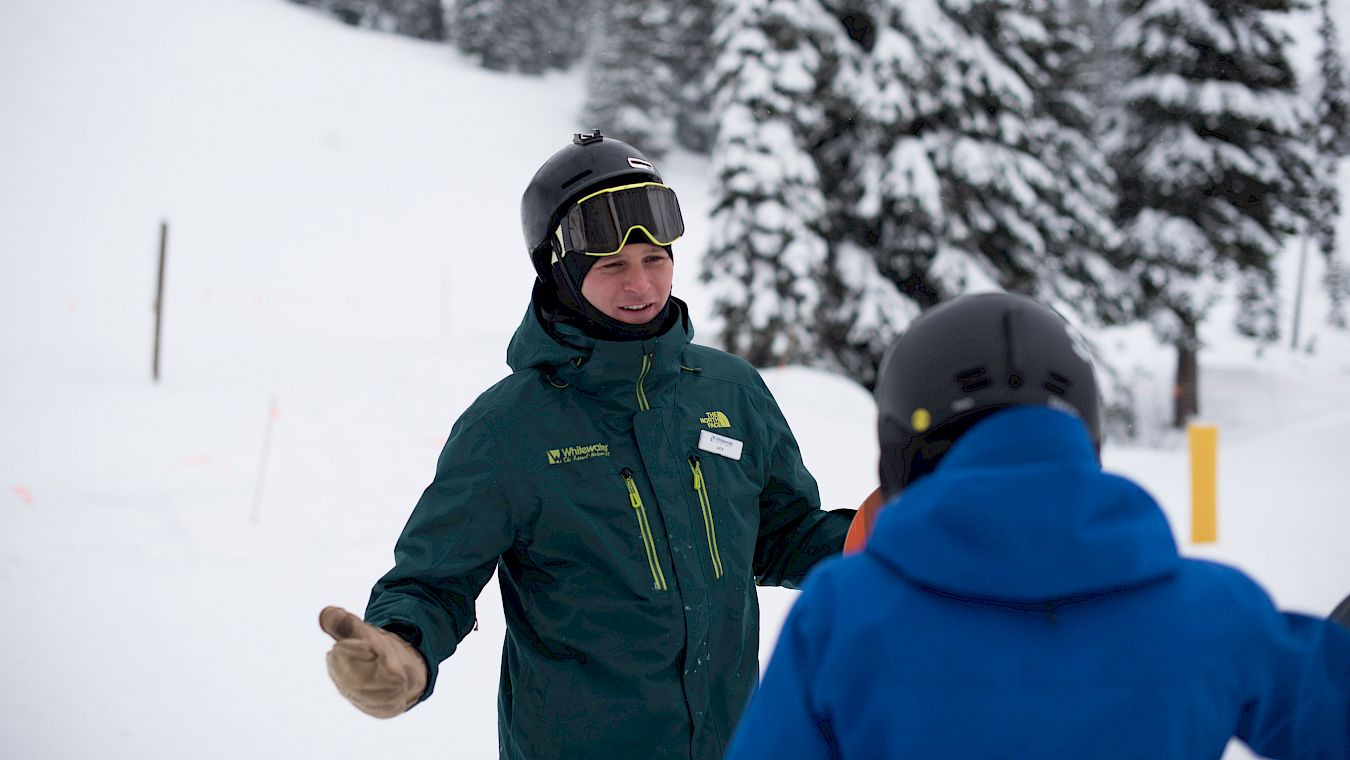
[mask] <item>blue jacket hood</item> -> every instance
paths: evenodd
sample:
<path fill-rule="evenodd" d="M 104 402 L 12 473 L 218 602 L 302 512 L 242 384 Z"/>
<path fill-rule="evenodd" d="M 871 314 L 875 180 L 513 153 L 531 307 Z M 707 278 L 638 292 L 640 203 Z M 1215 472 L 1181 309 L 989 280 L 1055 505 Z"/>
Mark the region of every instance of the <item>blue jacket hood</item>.
<path fill-rule="evenodd" d="M 1038 603 L 1118 590 L 1153 582 L 1175 573 L 1181 563 L 1167 520 L 1152 497 L 1131 481 L 1103 472 L 1085 426 L 1074 416 L 1047 407 L 1025 406 L 998 412 L 974 426 L 951 447 L 936 470 L 897 496 L 881 513 L 866 551 L 914 582 L 940 592 L 969 598 L 1016 603 Z"/>

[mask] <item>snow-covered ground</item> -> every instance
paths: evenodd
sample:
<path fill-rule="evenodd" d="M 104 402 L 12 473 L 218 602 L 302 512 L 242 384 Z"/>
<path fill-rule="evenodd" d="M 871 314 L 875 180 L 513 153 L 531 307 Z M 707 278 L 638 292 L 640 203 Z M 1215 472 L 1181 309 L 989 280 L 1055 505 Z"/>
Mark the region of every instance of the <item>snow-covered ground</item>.
<path fill-rule="evenodd" d="M 477 70 L 447 47 L 351 29 L 281 0 L 8 0 L 0 33 L 0 483 L 0 756 L 7 758 L 494 757 L 495 702 L 502 624 L 495 588 L 481 597 L 481 628 L 443 668 L 436 697 L 397 721 L 375 722 L 344 703 L 327 679 L 317 613 L 327 603 L 360 610 L 457 414 L 505 371 L 505 344 L 525 308 L 531 273 L 520 242 L 516 203 L 532 170 L 576 131 L 583 81 L 577 73 L 527 79 Z M 1317 337 L 1315 354 L 1272 346 L 1262 354 L 1232 337 L 1222 314 L 1209 323 L 1204 365 L 1205 416 L 1221 427 L 1220 541 L 1189 545 L 1188 470 L 1183 439 L 1164 429 L 1171 358 L 1136 328 L 1097 338 L 1138 365 L 1145 412 L 1139 444 L 1107 446 L 1106 466 L 1140 479 L 1164 504 L 1186 552 L 1236 563 L 1258 577 L 1284 606 L 1324 614 L 1350 590 L 1350 467 L 1350 339 L 1321 325 L 1325 304 L 1313 286 L 1303 334 Z M 872 402 L 863 390 L 839 377 L 791 366 L 766 372 L 831 506 L 854 505 L 875 483 Z M 705 159 L 677 154 L 662 165 L 693 223 L 677 252 L 677 288 L 710 341 L 710 304 L 696 278 L 708 206 Z M 160 220 L 169 224 L 162 382 L 150 382 L 155 274 Z M 794 592 L 764 590 L 766 653 Z"/>

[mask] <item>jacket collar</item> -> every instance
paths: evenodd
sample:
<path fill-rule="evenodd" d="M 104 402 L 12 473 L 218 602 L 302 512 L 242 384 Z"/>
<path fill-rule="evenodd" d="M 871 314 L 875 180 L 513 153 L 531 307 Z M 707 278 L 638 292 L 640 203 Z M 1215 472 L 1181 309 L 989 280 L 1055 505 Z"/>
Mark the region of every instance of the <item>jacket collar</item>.
<path fill-rule="evenodd" d="M 693 331 L 685 304 L 672 296 L 670 305 L 679 311 L 679 317 L 665 333 L 651 338 L 625 341 L 598 339 L 569 324 L 556 323 L 551 331 L 544 326 L 536 304 L 532 302 L 508 347 L 507 362 L 514 371 L 532 368 L 539 369 L 555 387 L 571 386 L 587 395 L 637 411 L 671 405 L 684 348 L 692 339 Z"/>

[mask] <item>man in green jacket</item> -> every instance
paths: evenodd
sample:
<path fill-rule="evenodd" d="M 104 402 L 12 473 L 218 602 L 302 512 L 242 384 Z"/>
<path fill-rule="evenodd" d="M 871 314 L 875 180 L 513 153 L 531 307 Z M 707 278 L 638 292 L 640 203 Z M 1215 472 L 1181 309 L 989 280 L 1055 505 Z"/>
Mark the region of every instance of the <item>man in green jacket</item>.
<path fill-rule="evenodd" d="M 507 351 L 513 374 L 489 389 L 457 420 L 439 460 L 434 480 L 418 503 L 395 547 L 396 566 L 376 583 L 363 620 L 337 607 L 325 608 L 320 625 L 337 641 L 328 656 L 329 672 L 343 695 L 368 714 L 392 718 L 431 694 L 439 666 L 474 627 L 476 597 L 497 569 L 507 624 L 499 697 L 499 750 L 502 758 L 671 758 L 720 759 L 758 678 L 759 619 L 755 584 L 796 587 L 815 563 L 840 551 L 854 510 L 821 511 L 816 483 L 804 466 L 790 427 L 757 371 L 738 357 L 693 343 L 686 306 L 672 297 L 673 243 L 684 231 L 676 196 L 640 151 L 596 132 L 580 136 L 541 166 L 521 200 L 526 242 L 538 275 L 530 306 Z"/>

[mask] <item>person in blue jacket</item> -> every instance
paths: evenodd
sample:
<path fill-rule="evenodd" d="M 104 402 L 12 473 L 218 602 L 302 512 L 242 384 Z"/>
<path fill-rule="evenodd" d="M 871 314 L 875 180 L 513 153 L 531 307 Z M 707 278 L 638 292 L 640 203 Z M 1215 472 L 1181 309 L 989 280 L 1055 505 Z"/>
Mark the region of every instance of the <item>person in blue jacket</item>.
<path fill-rule="evenodd" d="M 1152 497 L 1130 480 L 1101 471 L 1098 395 L 1090 358 L 1080 339 L 1057 313 L 1029 298 L 1001 293 L 958 297 L 925 313 L 888 349 L 877 383 L 882 488 L 888 502 L 862 552 L 818 566 L 789 615 L 761 684 L 738 728 L 727 758 L 988 758 L 993 757 L 1220 758 L 1232 736 L 1270 758 L 1350 758 L 1350 632 L 1331 621 L 1279 611 L 1258 584 L 1231 566 L 1180 557 L 1165 517 Z"/>

